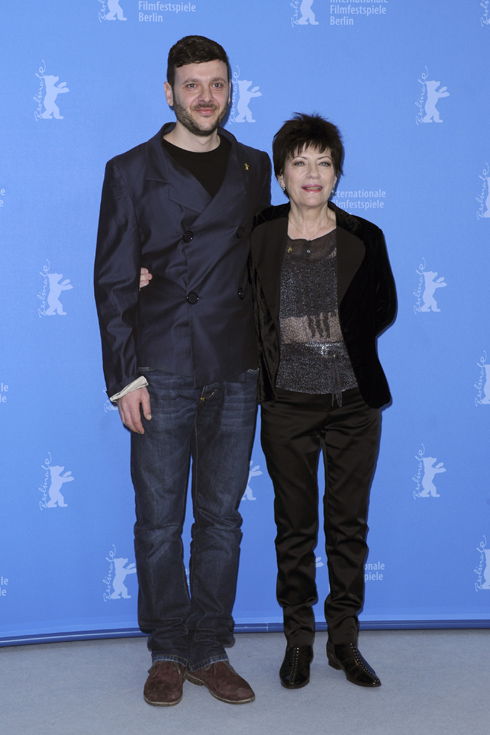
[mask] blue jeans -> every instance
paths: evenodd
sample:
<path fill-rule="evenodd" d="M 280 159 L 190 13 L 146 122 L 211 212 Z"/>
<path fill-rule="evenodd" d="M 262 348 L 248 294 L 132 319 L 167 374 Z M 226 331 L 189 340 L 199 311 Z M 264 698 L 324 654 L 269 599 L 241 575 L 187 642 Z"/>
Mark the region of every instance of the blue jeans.
<path fill-rule="evenodd" d="M 221 382 L 195 389 L 192 378 L 146 368 L 142 372 L 148 380 L 152 415 L 150 422 L 143 419 L 145 435 L 131 434 L 131 468 L 136 500 L 135 549 L 139 586 L 138 614 L 141 630 L 150 633 L 148 644 L 153 660 L 174 660 L 194 671 L 213 662 L 229 660 L 223 646 L 232 644 L 234 623 L 232 613 L 236 592 L 242 520 L 238 508 L 248 480 L 256 417 L 257 371 L 245 373 L 245 382 Z M 189 470 L 191 459 L 193 514 L 189 591 L 183 559 L 182 530 L 185 516 Z"/>

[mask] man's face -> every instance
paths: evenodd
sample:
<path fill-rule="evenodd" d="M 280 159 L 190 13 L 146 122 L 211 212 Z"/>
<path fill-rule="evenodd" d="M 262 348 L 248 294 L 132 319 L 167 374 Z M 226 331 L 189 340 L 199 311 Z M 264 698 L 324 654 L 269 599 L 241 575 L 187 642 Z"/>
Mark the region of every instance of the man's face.
<path fill-rule="evenodd" d="M 172 88 L 169 83 L 165 81 L 165 92 L 167 103 L 173 107 L 178 122 L 194 135 L 201 136 L 209 136 L 216 130 L 226 114 L 230 98 L 231 83 L 228 78 L 227 66 L 224 62 L 217 60 L 207 62 L 190 64 L 176 68 L 174 87 Z"/>

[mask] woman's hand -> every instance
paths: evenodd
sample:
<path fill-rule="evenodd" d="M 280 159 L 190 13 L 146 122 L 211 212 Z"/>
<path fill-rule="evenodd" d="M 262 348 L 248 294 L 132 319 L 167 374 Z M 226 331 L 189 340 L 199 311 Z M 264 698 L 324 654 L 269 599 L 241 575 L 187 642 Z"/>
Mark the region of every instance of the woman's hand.
<path fill-rule="evenodd" d="M 139 286 L 140 290 L 145 287 L 149 285 L 149 283 L 152 278 L 152 274 L 149 272 L 147 268 L 141 268 L 140 273 L 140 279 Z"/>

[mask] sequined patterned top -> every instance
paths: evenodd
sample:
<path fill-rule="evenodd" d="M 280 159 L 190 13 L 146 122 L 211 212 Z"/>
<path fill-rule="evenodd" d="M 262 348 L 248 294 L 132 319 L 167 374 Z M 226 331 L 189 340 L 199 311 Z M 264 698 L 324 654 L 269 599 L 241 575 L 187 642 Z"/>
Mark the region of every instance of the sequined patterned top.
<path fill-rule="evenodd" d="M 333 394 L 340 403 L 342 391 L 356 387 L 357 383 L 343 339 L 338 315 L 336 261 L 336 229 L 312 241 L 287 238 L 286 251 L 281 274 L 280 297 L 280 331 L 281 355 L 276 385 L 282 389 L 311 394 Z"/>

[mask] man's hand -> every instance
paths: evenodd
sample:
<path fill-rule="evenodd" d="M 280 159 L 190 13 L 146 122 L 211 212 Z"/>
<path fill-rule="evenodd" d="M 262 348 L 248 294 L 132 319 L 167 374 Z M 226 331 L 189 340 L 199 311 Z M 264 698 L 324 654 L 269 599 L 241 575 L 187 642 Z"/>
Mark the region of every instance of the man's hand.
<path fill-rule="evenodd" d="M 146 386 L 128 393 L 117 401 L 119 411 L 122 422 L 127 428 L 136 433 L 145 434 L 141 418 L 141 409 L 146 420 L 151 420 L 151 414 L 150 397 Z"/>

